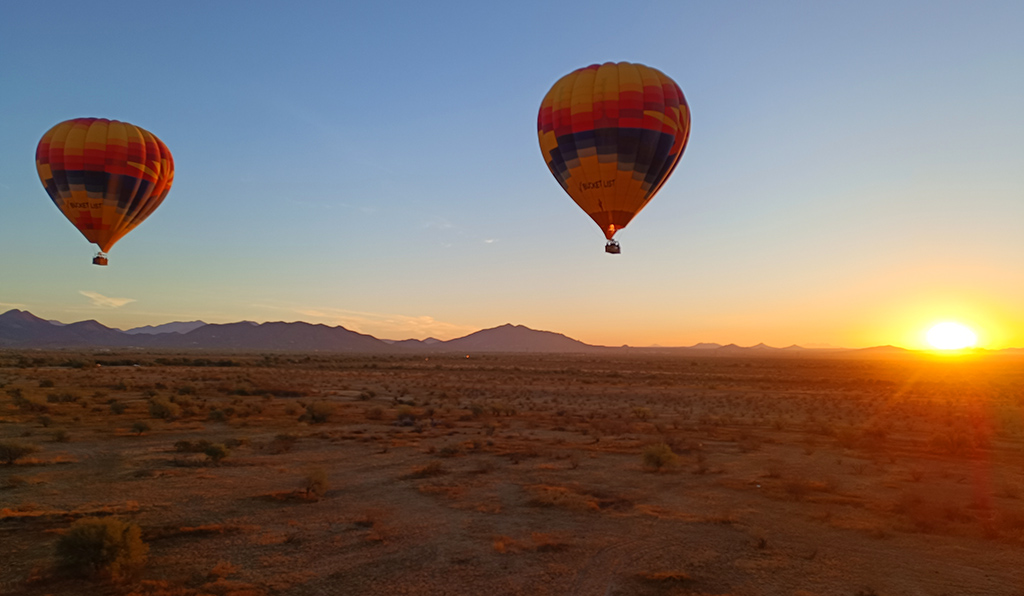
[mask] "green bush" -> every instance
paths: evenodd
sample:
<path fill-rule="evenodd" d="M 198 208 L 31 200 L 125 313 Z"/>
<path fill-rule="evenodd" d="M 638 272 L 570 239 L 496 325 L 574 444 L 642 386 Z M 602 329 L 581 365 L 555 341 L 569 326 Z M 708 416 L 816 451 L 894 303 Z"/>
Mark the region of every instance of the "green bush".
<path fill-rule="evenodd" d="M 676 456 L 668 445 L 664 443 L 658 443 L 646 446 L 642 454 L 644 466 L 652 470 L 658 471 L 675 461 Z"/>
<path fill-rule="evenodd" d="M 138 525 L 113 518 L 94 518 L 81 518 L 73 524 L 67 534 L 61 537 L 57 543 L 57 556 L 59 568 L 74 575 L 90 577 L 103 577 L 116 580 L 130 576 L 143 567 L 149 547 L 141 540 L 141 531 Z"/>
<path fill-rule="evenodd" d="M 0 460 L 4 461 L 7 465 L 12 465 L 19 459 L 33 453 L 38 451 L 37 446 L 26 444 L 6 441 L 0 443 Z"/>

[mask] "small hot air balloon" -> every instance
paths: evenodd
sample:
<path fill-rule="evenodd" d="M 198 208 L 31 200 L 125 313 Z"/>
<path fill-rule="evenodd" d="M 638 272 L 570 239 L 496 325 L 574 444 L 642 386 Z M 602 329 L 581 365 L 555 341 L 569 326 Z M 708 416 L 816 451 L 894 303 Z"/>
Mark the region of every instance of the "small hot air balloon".
<path fill-rule="evenodd" d="M 99 252 L 92 262 L 97 265 L 107 265 L 107 253 L 114 244 L 148 217 L 164 200 L 172 184 L 174 173 L 173 158 L 163 142 L 146 130 L 121 121 L 93 118 L 78 118 L 59 123 L 45 133 L 37 146 L 36 163 L 40 178 L 49 196 L 61 211 L 90 242 L 99 246 Z"/>
<path fill-rule="evenodd" d="M 658 191 L 675 168 L 686 146 L 690 129 L 690 112 L 682 92 L 674 81 L 656 69 L 639 64 L 610 62 L 578 69 L 558 80 L 544 98 L 538 116 L 538 133 L 542 154 L 551 172 L 567 193 L 601 228 L 607 239 L 606 252 L 619 254 L 619 244 L 613 237 L 618 230 L 624 228 Z"/>

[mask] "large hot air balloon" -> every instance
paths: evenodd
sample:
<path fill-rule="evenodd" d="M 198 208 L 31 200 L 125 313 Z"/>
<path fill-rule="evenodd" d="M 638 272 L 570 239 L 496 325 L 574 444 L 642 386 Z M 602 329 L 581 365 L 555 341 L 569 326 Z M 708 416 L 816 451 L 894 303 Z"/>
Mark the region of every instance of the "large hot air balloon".
<path fill-rule="evenodd" d="M 65 216 L 89 241 L 99 246 L 99 253 L 92 262 L 98 265 L 107 265 L 107 253 L 114 244 L 148 217 L 164 200 L 172 184 L 174 172 L 173 159 L 167 147 L 152 133 L 130 124 L 113 120 L 90 118 L 77 118 L 57 124 L 43 135 L 36 152 L 36 165 L 41 180 L 49 196 Z"/>
<path fill-rule="evenodd" d="M 613 234 L 627 225 L 658 191 L 675 168 L 686 146 L 690 128 L 690 113 L 682 92 L 674 81 L 656 69 L 639 64 L 621 62 L 591 65 L 577 70 L 559 79 L 544 98 L 538 115 L 538 135 L 543 156 L 551 172 L 571 198 L 601 227 L 607 239 L 606 252 L 617 254 L 621 251 Z"/>

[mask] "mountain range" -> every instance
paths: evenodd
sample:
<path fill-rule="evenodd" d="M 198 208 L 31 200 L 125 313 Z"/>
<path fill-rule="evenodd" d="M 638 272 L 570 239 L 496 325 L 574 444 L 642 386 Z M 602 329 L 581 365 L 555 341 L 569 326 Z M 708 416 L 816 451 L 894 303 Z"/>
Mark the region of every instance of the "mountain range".
<path fill-rule="evenodd" d="M 840 348 L 805 348 L 795 345 L 783 348 L 776 348 L 763 344 L 749 347 L 703 343 L 687 347 L 610 347 L 590 345 L 558 333 L 509 324 L 478 331 L 462 337 L 445 341 L 434 339 L 383 340 L 340 327 L 302 322 L 276 322 L 258 323 L 247 321 L 225 324 L 208 324 L 201 321 L 179 322 L 121 330 L 107 327 L 92 319 L 68 324 L 42 319 L 27 311 L 14 309 L 0 315 L 0 348 L 32 348 L 47 349 L 88 348 L 190 349 L 236 351 L 277 351 L 351 353 L 490 352 L 513 353 L 599 353 L 620 352 L 732 357 L 888 357 L 914 354 L 902 348 L 885 346 L 855 350 Z M 1001 350 L 1007 354 L 1024 354 L 1024 350 Z"/>
<path fill-rule="evenodd" d="M 27 311 L 14 309 L 0 315 L 0 348 L 131 348 L 326 352 L 373 353 L 405 353 L 423 351 L 456 352 L 557 352 L 572 353 L 600 351 L 607 348 L 589 345 L 561 334 L 509 324 L 476 332 L 460 338 L 444 341 L 431 338 L 423 340 L 410 339 L 397 341 L 383 340 L 338 326 L 332 327 L 323 324 L 272 322 L 259 324 L 249 321 L 225 324 L 208 324 L 201 321 L 181 322 L 123 330 L 107 327 L 94 320 L 66 324 L 42 319 Z"/>

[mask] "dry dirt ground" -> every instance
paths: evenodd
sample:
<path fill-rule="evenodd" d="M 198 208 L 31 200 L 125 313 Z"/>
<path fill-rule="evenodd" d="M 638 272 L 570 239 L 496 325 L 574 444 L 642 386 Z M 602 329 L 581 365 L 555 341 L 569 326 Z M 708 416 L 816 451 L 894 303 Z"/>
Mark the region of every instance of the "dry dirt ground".
<path fill-rule="evenodd" d="M 1024 360 L 1007 358 L 874 361 L 595 356 L 317 356 L 108 352 L 52 353 L 0 351 L 0 441 L 36 446 L 38 451 L 0 468 L 0 594 L 224 595 L 671 595 L 1024 595 Z M 148 562 L 136 578 L 119 583 L 64 577 L 55 567 L 55 543 L 78 517 L 110 515 L 139 524 L 150 547 Z M 218 463 L 202 452 L 204 439 L 229 451 Z M 327 484 L 306 488 L 318 476 Z"/>

